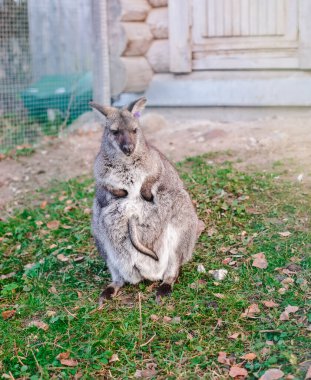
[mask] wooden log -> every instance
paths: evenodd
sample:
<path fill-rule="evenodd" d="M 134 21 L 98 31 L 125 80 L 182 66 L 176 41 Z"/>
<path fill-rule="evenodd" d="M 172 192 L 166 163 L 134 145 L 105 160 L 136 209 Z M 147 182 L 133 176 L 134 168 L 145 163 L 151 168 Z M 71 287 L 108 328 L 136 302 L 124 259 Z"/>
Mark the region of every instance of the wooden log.
<path fill-rule="evenodd" d="M 149 0 L 150 5 L 154 7 L 164 7 L 168 5 L 168 0 Z"/>
<path fill-rule="evenodd" d="M 123 22 L 122 25 L 124 29 L 126 37 L 126 45 L 125 49 L 123 53 L 124 56 L 143 56 L 147 51 L 150 45 L 153 38 L 148 25 L 146 23 L 138 22 L 130 23 L 132 22 Z"/>
<path fill-rule="evenodd" d="M 126 73 L 126 81 L 125 85 L 124 92 L 141 92 L 145 91 L 149 84 L 153 76 L 153 72 L 146 58 L 144 57 L 121 57 L 122 61 L 124 65 Z"/>
<path fill-rule="evenodd" d="M 153 34 L 154 38 L 159 39 L 167 39 L 168 37 L 168 8 L 164 7 L 160 7 L 162 8 L 156 8 L 151 10 L 149 13 L 147 20 L 147 24 L 149 25 L 151 33 Z"/>
<path fill-rule="evenodd" d="M 169 72 L 169 40 L 167 39 L 165 40 L 154 40 L 151 45 L 147 53 L 146 57 L 152 68 L 156 73 L 162 73 Z"/>
<path fill-rule="evenodd" d="M 151 8 L 147 0 L 121 0 L 121 6 L 122 10 L 121 15 L 121 21 L 143 21 L 147 18 L 148 13 Z"/>

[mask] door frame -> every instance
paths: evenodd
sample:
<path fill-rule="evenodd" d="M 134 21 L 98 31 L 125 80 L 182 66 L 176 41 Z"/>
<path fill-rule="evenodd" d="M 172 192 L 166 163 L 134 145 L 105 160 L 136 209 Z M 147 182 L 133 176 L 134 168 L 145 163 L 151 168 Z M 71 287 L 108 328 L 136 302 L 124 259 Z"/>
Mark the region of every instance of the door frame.
<path fill-rule="evenodd" d="M 196 2 L 200 0 L 169 0 L 168 6 L 169 10 L 169 33 L 170 55 L 170 71 L 174 73 L 189 73 L 193 70 L 192 53 L 193 55 L 191 26 L 193 21 L 192 6 L 192 2 Z M 306 69 L 311 69 L 311 0 L 298 0 L 298 19 L 299 25 L 297 57 L 298 61 L 298 65 L 296 68 L 301 70 Z M 230 61 L 227 66 L 225 69 L 230 70 Z"/>

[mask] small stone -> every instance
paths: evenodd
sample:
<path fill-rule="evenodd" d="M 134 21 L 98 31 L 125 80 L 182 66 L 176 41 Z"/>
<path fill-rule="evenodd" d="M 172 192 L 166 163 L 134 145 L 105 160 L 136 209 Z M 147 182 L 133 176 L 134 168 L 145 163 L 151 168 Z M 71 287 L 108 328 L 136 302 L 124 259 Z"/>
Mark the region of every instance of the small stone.
<path fill-rule="evenodd" d="M 210 270 L 208 273 L 213 276 L 213 277 L 216 281 L 220 281 L 224 280 L 228 273 L 229 272 L 225 269 L 220 269 L 218 270 Z"/>

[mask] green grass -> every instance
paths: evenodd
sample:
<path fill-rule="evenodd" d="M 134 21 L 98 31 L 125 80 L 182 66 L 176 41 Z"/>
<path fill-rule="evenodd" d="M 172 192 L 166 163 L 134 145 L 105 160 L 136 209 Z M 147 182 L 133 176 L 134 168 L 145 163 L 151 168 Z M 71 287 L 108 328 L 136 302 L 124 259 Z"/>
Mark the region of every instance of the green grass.
<path fill-rule="evenodd" d="M 92 181 L 86 178 L 58 185 L 44 194 L 48 205 L 20 212 L 0 225 L 0 236 L 2 240 L 0 268 L 2 274 L 14 273 L 12 277 L 0 280 L 2 311 L 17 310 L 13 317 L 5 320 L 0 316 L 1 345 L 0 352 L 0 370 L 7 378 L 42 379 L 100 378 L 133 379 L 136 371 L 156 367 L 156 379 L 227 379 L 230 366 L 217 362 L 218 352 L 225 351 L 231 362 L 236 363 L 247 369 L 250 379 L 258 379 L 268 368 L 278 368 L 295 379 L 304 379 L 305 371 L 300 364 L 306 361 L 310 345 L 307 338 L 308 314 L 307 274 L 310 267 L 310 197 L 297 186 L 281 182 L 271 174 L 247 174 L 235 171 L 229 163 L 209 165 L 205 156 L 190 159 L 178 165 L 180 173 L 197 204 L 198 213 L 206 224 L 206 229 L 201 236 L 192 261 L 185 266 L 172 296 L 160 306 L 155 303 L 154 289 L 148 282 L 135 286 L 126 286 L 115 300 L 105 304 L 102 310 L 97 310 L 97 302 L 100 291 L 110 279 L 105 266 L 97 254 L 90 233 L 90 209 L 94 193 Z M 225 280 L 218 283 L 207 273 L 198 273 L 197 264 L 203 264 L 207 270 L 225 268 L 229 273 Z M 268 262 L 267 270 L 252 267 L 252 254 L 264 252 Z M 78 365 L 70 368 L 60 363 L 56 355 L 68 351 Z M 278 319 L 287 305 L 298 306 L 299 310 L 286 321 Z M 240 316 L 253 303 L 258 304 L 260 311 L 253 319 Z M 28 325 L 33 320 L 42 321 L 48 325 L 47 331 Z M 293 279 L 284 294 L 279 294 L 283 279 Z M 261 302 L 270 299 L 279 304 L 278 308 L 268 309 Z M 142 336 L 140 340 L 139 291 L 141 295 L 142 319 Z M 258 356 L 253 361 L 248 362 L 240 357 L 251 352 Z M 48 229 L 47 222 L 57 220 L 61 223 L 57 229 Z M 231 257 L 234 265 L 222 264 L 223 259 Z M 163 316 L 181 318 L 163 323 Z M 291 236 L 281 237 L 278 232 L 291 231 Z M 284 268 L 291 264 L 292 273 L 284 273 Z M 113 354 L 117 354 L 120 360 L 109 362 Z M 234 333 L 240 333 L 237 339 L 227 338 Z M 68 258 L 66 262 L 59 260 L 61 254 Z M 24 266 L 30 263 L 36 264 L 29 269 Z M 154 314 L 160 318 L 155 321 L 150 316 Z"/>

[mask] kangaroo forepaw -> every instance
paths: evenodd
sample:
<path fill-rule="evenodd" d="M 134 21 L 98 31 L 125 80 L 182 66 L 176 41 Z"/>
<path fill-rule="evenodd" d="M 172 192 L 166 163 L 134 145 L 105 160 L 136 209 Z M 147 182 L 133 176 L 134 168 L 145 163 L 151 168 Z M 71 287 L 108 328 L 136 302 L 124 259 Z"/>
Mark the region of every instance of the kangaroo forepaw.
<path fill-rule="evenodd" d="M 171 295 L 172 291 L 172 285 L 167 283 L 163 283 L 157 288 L 156 295 L 156 299 L 159 303 L 163 297 L 166 297 Z"/>
<path fill-rule="evenodd" d="M 102 306 L 105 300 L 110 300 L 116 295 L 117 291 L 113 286 L 110 285 L 104 289 L 101 294 L 99 300 L 99 306 Z"/>

